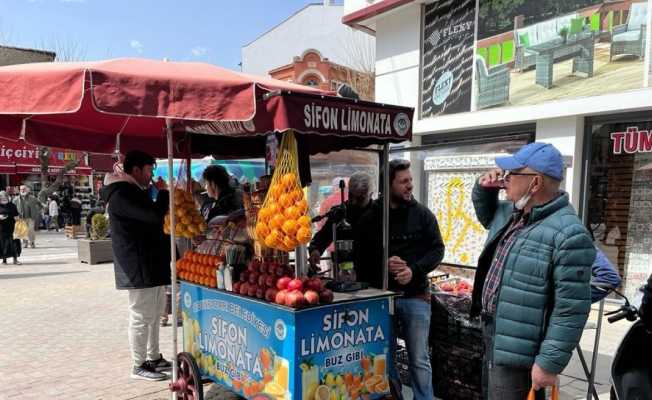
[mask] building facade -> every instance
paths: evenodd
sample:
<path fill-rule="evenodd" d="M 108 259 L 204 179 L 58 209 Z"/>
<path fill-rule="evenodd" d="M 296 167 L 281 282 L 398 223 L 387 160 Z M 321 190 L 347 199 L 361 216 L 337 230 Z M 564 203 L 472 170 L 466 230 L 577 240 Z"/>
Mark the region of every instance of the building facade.
<path fill-rule="evenodd" d="M 302 55 L 293 58 L 292 63 L 269 71 L 269 74 L 272 78 L 320 88 L 320 89 L 335 91 L 343 84 L 350 84 L 359 95 L 361 99 L 368 100 L 373 100 L 375 79 L 372 71 L 362 72 L 331 62 L 328 58 L 324 58 L 318 50 L 314 49 L 305 50 Z"/>
<path fill-rule="evenodd" d="M 265 76 L 278 68 L 292 63 L 295 57 L 303 55 L 308 49 L 316 49 L 322 58 L 327 58 L 332 63 L 357 70 L 366 70 L 362 66 L 369 65 L 373 67 L 375 46 L 375 41 L 373 37 L 350 28 L 341 23 L 343 15 L 344 5 L 327 0 L 320 4 L 310 4 L 299 10 L 285 20 L 242 47 L 242 72 Z"/>
<path fill-rule="evenodd" d="M 486 234 L 475 218 L 468 194 L 477 176 L 492 166 L 495 156 L 512 152 L 525 143 L 537 140 L 554 144 L 564 155 L 567 165 L 564 187 L 600 247 L 623 275 L 625 292 L 630 296 L 652 271 L 652 188 L 652 91 L 650 83 L 651 4 L 647 1 L 576 1 L 542 2 L 527 0 L 518 6 L 497 10 L 493 1 L 346 0 L 342 23 L 376 37 L 376 101 L 415 107 L 413 148 L 394 148 L 394 156 L 411 158 L 415 169 L 417 195 L 437 214 L 447 247 L 446 263 L 473 268 Z"/>

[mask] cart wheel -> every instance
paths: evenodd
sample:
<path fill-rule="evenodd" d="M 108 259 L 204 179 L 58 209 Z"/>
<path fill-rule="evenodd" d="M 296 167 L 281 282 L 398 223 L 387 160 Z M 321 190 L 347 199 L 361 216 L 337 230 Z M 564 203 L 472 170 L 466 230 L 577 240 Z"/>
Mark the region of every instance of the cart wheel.
<path fill-rule="evenodd" d="M 170 391 L 177 392 L 179 400 L 203 400 L 203 386 L 199 369 L 192 355 L 186 352 L 182 352 L 177 355 L 178 372 L 177 380 L 169 384 Z"/>

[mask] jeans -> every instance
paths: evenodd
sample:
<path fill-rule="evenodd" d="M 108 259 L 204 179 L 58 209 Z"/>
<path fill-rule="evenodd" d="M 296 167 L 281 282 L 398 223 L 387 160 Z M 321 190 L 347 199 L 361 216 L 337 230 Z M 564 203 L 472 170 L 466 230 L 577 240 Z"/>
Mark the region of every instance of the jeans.
<path fill-rule="evenodd" d="M 493 317 L 487 316 L 482 316 L 483 339 L 485 348 L 482 379 L 483 387 L 483 398 L 489 400 L 523 400 L 527 399 L 532 383 L 531 380 L 531 369 L 525 369 L 515 368 L 498 365 L 494 365 L 492 352 L 495 333 L 495 326 Z M 540 390 L 535 393 L 535 400 L 545 400 L 545 390 Z"/>
<path fill-rule="evenodd" d="M 139 366 L 148 359 L 155 360 L 160 357 L 159 342 L 159 320 L 165 306 L 165 286 L 158 286 L 156 287 L 137 289 L 129 289 L 129 341 L 134 365 Z"/>
<path fill-rule="evenodd" d="M 429 355 L 429 345 L 428 341 L 430 328 L 431 304 L 422 299 L 418 298 L 397 298 L 395 302 L 395 322 L 400 324 L 408 355 L 408 366 L 415 400 L 433 400 L 432 372 Z M 393 382 L 400 394 L 400 383 L 396 369 L 392 367 L 390 374 Z M 396 354 L 394 348 L 391 353 Z"/>

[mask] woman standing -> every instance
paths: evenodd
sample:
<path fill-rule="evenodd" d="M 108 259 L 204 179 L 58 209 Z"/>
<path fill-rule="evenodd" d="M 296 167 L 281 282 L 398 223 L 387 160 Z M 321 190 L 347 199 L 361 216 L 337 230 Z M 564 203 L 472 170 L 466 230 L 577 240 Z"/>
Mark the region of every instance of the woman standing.
<path fill-rule="evenodd" d="M 201 207 L 201 212 L 207 222 L 218 216 L 227 215 L 243 208 L 242 198 L 241 193 L 232 186 L 230 177 L 225 168 L 219 165 L 211 165 L 204 170 L 203 175 L 208 198 Z"/>
<path fill-rule="evenodd" d="M 13 263 L 17 265 L 21 264 L 18 260 L 14 243 L 13 237 L 16 219 L 18 212 L 16 205 L 9 201 L 9 197 L 5 191 L 0 191 L 0 255 L 2 258 L 2 264 L 7 264 L 7 257 L 13 257 Z"/>

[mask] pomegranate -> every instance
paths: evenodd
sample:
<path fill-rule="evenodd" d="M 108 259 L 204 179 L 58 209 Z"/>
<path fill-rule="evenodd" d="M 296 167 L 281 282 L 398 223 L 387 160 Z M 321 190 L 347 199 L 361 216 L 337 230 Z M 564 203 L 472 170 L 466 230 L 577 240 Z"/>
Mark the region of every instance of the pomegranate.
<path fill-rule="evenodd" d="M 244 283 L 244 282 L 248 282 L 250 272 L 247 270 L 240 272 L 240 281 Z"/>
<path fill-rule="evenodd" d="M 263 287 L 266 285 L 266 281 L 268 276 L 267 274 L 261 274 L 258 279 L 257 283 L 259 287 Z"/>
<path fill-rule="evenodd" d="M 249 276 L 249 283 L 252 284 L 256 284 L 258 283 L 259 273 L 257 272 L 251 272 Z"/>
<path fill-rule="evenodd" d="M 283 289 L 283 290 L 278 291 L 275 297 L 275 303 L 282 305 L 286 305 L 287 290 Z"/>
<path fill-rule="evenodd" d="M 291 281 L 291 278 L 287 277 L 282 277 L 277 280 L 276 285 L 277 289 L 280 290 L 288 289 L 288 285 Z"/>
<path fill-rule="evenodd" d="M 256 284 L 250 284 L 250 285 L 248 288 L 247 295 L 250 297 L 254 297 L 256 296 L 256 292 L 258 288 Z"/>
<path fill-rule="evenodd" d="M 242 284 L 242 282 L 236 282 L 233 284 L 233 288 L 232 288 L 234 293 L 240 293 L 240 288 Z"/>
<path fill-rule="evenodd" d="M 296 290 L 297 291 L 302 291 L 303 287 L 303 282 L 299 279 L 292 279 L 287 285 L 287 289 L 291 292 Z"/>
<path fill-rule="evenodd" d="M 307 281 L 305 285 L 306 289 L 316 291 L 314 292 L 320 293 L 323 289 L 323 284 L 320 278 L 312 278 Z"/>
<path fill-rule="evenodd" d="M 250 284 L 248 282 L 244 282 L 240 287 L 240 291 L 239 293 L 246 296 L 248 293 Z"/>
<path fill-rule="evenodd" d="M 304 295 L 305 299 L 308 304 L 313 305 L 319 304 L 319 300 L 320 300 L 318 292 L 317 292 L 313 290 L 307 290 Z"/>
<path fill-rule="evenodd" d="M 320 291 L 319 298 L 320 302 L 324 304 L 328 304 L 333 302 L 333 297 L 334 299 L 333 293 L 331 290 L 327 289 L 323 289 L 321 293 Z"/>
<path fill-rule="evenodd" d="M 255 294 L 258 299 L 263 299 L 265 296 L 265 292 L 264 288 L 259 286 L 256 290 L 256 292 Z"/>
<path fill-rule="evenodd" d="M 303 293 L 298 290 L 294 290 L 289 292 L 286 296 L 286 305 L 294 308 L 298 308 L 302 307 L 305 303 L 305 298 L 303 294 Z"/>
<path fill-rule="evenodd" d="M 272 287 L 271 287 L 267 289 L 265 293 L 265 300 L 269 302 L 275 302 L 276 296 L 278 292 L 278 290 Z"/>
<path fill-rule="evenodd" d="M 276 286 L 276 282 L 277 278 L 273 275 L 267 275 L 267 277 L 265 281 L 265 286 L 269 288 L 275 288 Z"/>

